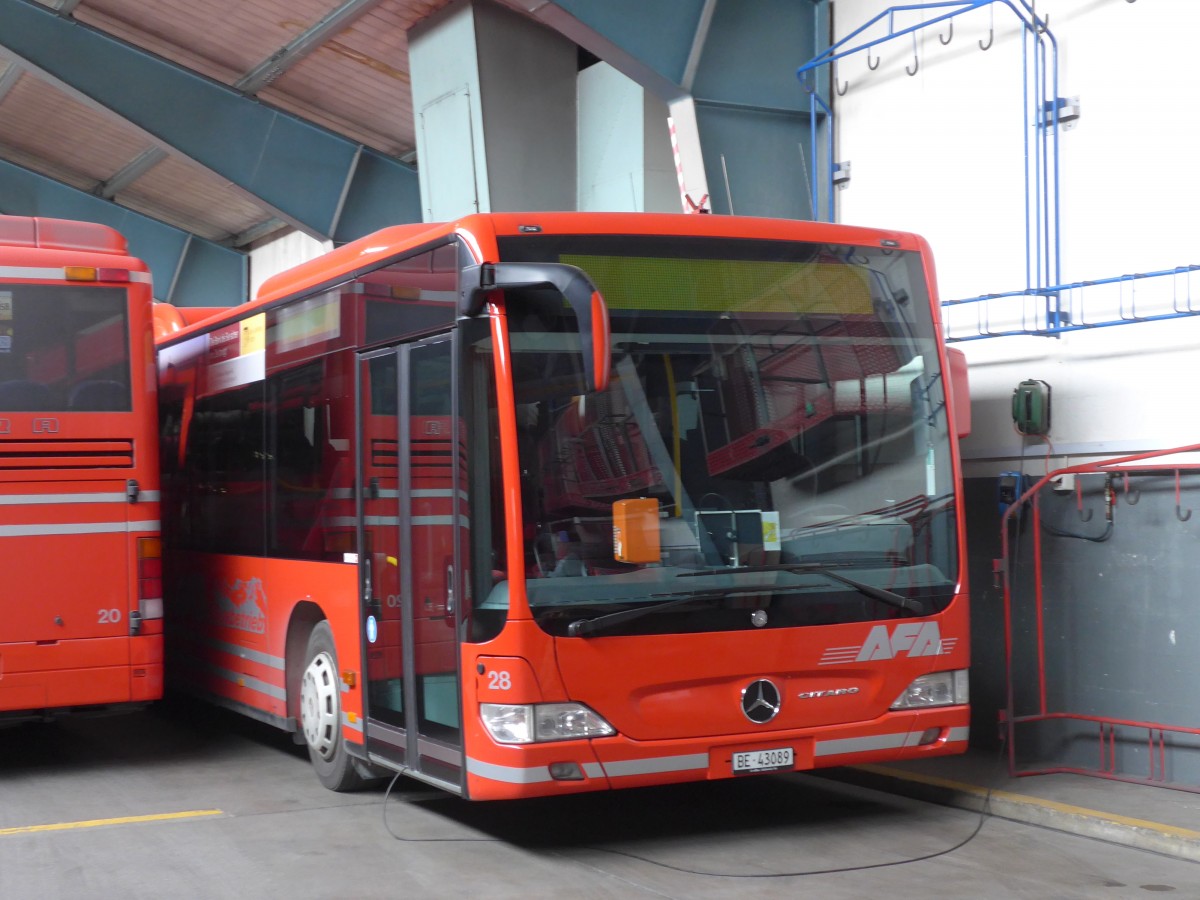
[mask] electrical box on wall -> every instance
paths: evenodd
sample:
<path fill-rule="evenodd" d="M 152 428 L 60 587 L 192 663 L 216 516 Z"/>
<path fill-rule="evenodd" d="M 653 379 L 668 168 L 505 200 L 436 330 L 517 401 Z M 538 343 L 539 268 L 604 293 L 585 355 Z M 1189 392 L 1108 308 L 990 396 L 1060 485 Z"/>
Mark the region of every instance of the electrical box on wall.
<path fill-rule="evenodd" d="M 1000 514 L 1003 515 L 1009 507 L 1021 497 L 1027 487 L 1025 477 L 1021 472 L 1013 471 L 1001 472 L 997 484 L 997 500 Z"/>
<path fill-rule="evenodd" d="M 1021 382 L 1013 392 L 1012 403 L 1012 416 L 1018 432 L 1024 435 L 1045 435 L 1049 433 L 1051 422 L 1051 388 L 1045 381 L 1029 379 Z"/>

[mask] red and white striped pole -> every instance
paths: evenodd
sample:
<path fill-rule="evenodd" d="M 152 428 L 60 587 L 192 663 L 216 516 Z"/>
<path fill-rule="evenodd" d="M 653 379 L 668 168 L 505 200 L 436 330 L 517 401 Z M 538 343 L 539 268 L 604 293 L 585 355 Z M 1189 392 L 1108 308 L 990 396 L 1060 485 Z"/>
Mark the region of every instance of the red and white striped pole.
<path fill-rule="evenodd" d="M 708 201 L 709 197 L 707 193 L 702 194 L 698 202 L 693 200 L 686 189 L 684 169 L 678 143 L 675 121 L 673 117 L 668 117 L 668 121 L 671 144 L 677 175 L 683 212 L 693 214 L 711 212 Z"/>

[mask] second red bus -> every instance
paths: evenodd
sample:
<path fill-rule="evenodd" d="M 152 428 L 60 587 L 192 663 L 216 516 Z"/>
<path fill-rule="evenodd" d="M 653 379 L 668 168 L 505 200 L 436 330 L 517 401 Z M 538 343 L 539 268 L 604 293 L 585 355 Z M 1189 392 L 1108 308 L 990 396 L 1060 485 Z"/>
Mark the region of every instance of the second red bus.
<path fill-rule="evenodd" d="M 125 710 L 159 698 L 162 692 L 162 600 L 157 437 L 150 275 L 144 263 L 130 256 L 123 236 L 100 224 L 34 217 L 0 216 L 0 566 L 5 582 L 0 594 L 0 721 L 49 718 L 71 712 Z"/>

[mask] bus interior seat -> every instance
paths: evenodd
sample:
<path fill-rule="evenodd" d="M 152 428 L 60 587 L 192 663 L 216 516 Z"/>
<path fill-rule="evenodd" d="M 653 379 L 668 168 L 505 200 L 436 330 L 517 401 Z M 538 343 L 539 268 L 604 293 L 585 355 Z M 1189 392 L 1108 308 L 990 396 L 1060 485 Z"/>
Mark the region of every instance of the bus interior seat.
<path fill-rule="evenodd" d="M 12 412 L 23 411 L 42 411 L 56 409 L 50 387 L 42 383 L 24 379 L 15 379 L 0 383 L 0 410 Z"/>
<path fill-rule="evenodd" d="M 129 409 L 129 387 L 120 381 L 99 379 L 81 382 L 70 391 L 68 403 L 68 407 L 73 410 L 90 411 L 117 411 Z"/>

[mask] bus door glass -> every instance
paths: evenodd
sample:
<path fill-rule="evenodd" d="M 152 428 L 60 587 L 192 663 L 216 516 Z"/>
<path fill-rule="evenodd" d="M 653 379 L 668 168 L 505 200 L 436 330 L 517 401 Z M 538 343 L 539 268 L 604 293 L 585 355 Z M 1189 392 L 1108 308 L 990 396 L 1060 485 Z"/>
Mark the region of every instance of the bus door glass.
<path fill-rule="evenodd" d="M 465 446 L 453 400 L 451 337 L 444 336 L 365 354 L 360 361 L 360 417 L 362 523 L 364 533 L 361 580 L 367 687 L 367 743 L 370 753 L 455 788 L 460 784 L 462 762 L 456 627 L 461 614 L 461 570 L 466 522 Z"/>

